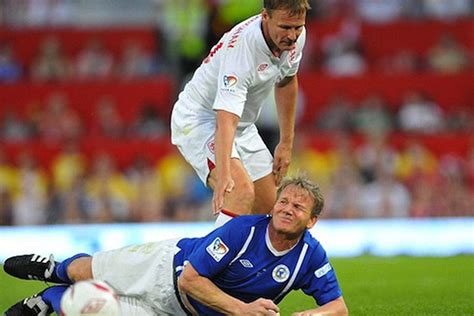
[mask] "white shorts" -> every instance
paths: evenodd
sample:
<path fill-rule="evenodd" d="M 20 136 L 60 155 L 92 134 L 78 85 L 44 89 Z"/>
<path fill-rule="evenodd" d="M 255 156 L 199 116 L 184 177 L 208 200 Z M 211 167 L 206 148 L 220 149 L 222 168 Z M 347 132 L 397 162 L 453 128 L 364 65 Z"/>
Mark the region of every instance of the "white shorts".
<path fill-rule="evenodd" d="M 102 280 L 109 284 L 117 293 L 120 299 L 122 315 L 132 316 L 153 315 L 187 315 L 180 306 L 176 295 L 173 280 L 173 256 L 179 249 L 176 245 L 179 239 L 173 239 L 158 242 L 126 247 L 115 250 L 99 252 L 92 256 L 92 270 L 94 279 Z"/>
<path fill-rule="evenodd" d="M 180 127 L 173 120 L 171 125 L 172 135 L 172 142 L 179 150 L 188 163 L 193 167 L 204 184 L 207 185 L 207 180 L 211 169 L 210 164 L 215 165 L 215 161 L 214 143 L 216 126 L 214 121 L 207 121 L 193 127 L 185 131 Z M 273 157 L 260 136 L 255 125 L 251 125 L 242 131 L 237 131 L 235 137 L 232 149 L 231 157 L 240 159 L 252 181 L 260 179 L 272 172 Z"/>

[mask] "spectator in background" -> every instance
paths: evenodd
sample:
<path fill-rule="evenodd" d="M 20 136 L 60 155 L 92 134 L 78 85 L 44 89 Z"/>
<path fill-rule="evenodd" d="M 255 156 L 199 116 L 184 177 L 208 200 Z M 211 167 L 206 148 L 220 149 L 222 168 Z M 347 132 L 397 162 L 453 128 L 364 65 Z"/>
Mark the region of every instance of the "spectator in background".
<path fill-rule="evenodd" d="M 395 162 L 395 175 L 405 183 L 412 189 L 413 189 L 417 186 L 415 182 L 425 177 L 428 180 L 433 179 L 436 175 L 438 165 L 436 157 L 420 142 L 416 140 L 410 140 L 401 150 L 397 156 Z"/>
<path fill-rule="evenodd" d="M 11 164 L 8 158 L 2 148 L 0 146 L 0 191 L 7 192 L 7 195 L 12 198 L 18 193 L 19 187 L 19 183 L 18 172 L 16 168 Z"/>
<path fill-rule="evenodd" d="M 384 23 L 392 21 L 397 19 L 403 14 L 404 10 L 404 6 L 405 0 L 356 0 L 357 11 L 360 16 L 365 20 L 372 22 L 380 23 Z"/>
<path fill-rule="evenodd" d="M 8 105 L 5 106 L 6 109 L 3 115 L 3 117 L 0 123 L 0 139 L 6 142 L 19 142 L 27 140 L 33 135 L 33 128 L 26 121 L 21 119 L 15 107 Z"/>
<path fill-rule="evenodd" d="M 415 53 L 407 49 L 403 49 L 390 56 L 383 57 L 382 59 L 377 62 L 377 68 L 382 72 L 386 74 L 392 75 L 403 74 L 408 74 L 416 72 L 421 69 L 419 58 Z"/>
<path fill-rule="evenodd" d="M 393 118 L 388 106 L 380 95 L 373 93 L 362 100 L 359 106 L 352 112 L 351 121 L 352 127 L 354 131 L 362 133 L 377 134 L 384 134 L 391 131 L 393 127 Z"/>
<path fill-rule="evenodd" d="M 362 217 L 368 218 L 379 217 L 408 217 L 410 210 L 411 198 L 409 192 L 405 186 L 394 177 L 392 173 L 388 172 L 380 165 L 379 165 L 376 172 L 376 180 L 370 183 L 363 185 L 359 194 L 357 201 Z"/>
<path fill-rule="evenodd" d="M 427 57 L 430 69 L 437 72 L 446 73 L 456 73 L 467 69 L 471 63 L 465 48 L 461 46 L 451 34 L 446 33 L 442 35 L 438 42 L 430 50 Z"/>
<path fill-rule="evenodd" d="M 94 38 L 89 39 L 84 48 L 79 53 L 76 63 L 76 76 L 80 79 L 103 79 L 108 77 L 111 75 L 114 64 L 113 56 L 104 46 L 103 42 L 98 38 L 94 37 Z"/>
<path fill-rule="evenodd" d="M 158 174 L 160 174 L 162 183 L 162 194 L 167 198 L 164 217 L 169 220 L 175 220 L 179 218 L 182 220 L 192 220 L 197 215 L 193 213 L 186 203 L 186 195 L 188 189 L 186 185 L 188 182 L 190 177 L 194 177 L 193 171 L 181 155 L 175 152 L 171 152 L 157 162 L 156 167 Z M 209 208 L 205 211 L 209 214 Z"/>
<path fill-rule="evenodd" d="M 95 109 L 96 114 L 95 117 L 96 121 L 94 123 L 91 134 L 97 136 L 108 138 L 118 139 L 124 136 L 125 129 L 124 123 L 117 109 L 116 102 L 112 97 L 108 96 L 102 96 L 97 102 Z"/>
<path fill-rule="evenodd" d="M 7 190 L 0 187 L 0 226 L 5 226 L 3 225 L 9 226 L 13 225 L 13 203 L 11 193 Z"/>
<path fill-rule="evenodd" d="M 90 175 L 87 179 L 85 185 L 87 195 L 91 202 L 91 206 L 89 216 L 93 222 L 121 222 L 130 220 L 130 203 L 133 193 L 129 184 L 123 174 L 116 169 L 115 163 L 110 155 L 105 153 L 99 153 L 93 160 L 92 171 Z"/>
<path fill-rule="evenodd" d="M 143 48 L 138 42 L 134 41 L 128 41 L 122 51 L 122 55 L 117 67 L 119 77 L 124 80 L 146 78 L 157 72 L 157 67 L 153 59 L 152 55 Z"/>
<path fill-rule="evenodd" d="M 377 180 L 377 176 L 380 174 L 386 174 L 391 175 L 393 172 L 397 155 L 396 150 L 387 142 L 387 135 L 380 133 L 367 134 L 366 142 L 355 149 L 356 161 L 357 167 L 360 173 L 361 178 L 364 183 L 369 183 Z"/>
<path fill-rule="evenodd" d="M 324 106 L 324 110 L 323 111 L 318 118 L 316 124 L 317 128 L 322 130 L 329 131 L 349 131 L 351 127 L 351 113 L 353 106 L 352 101 L 342 92 L 338 92 L 330 97 L 328 104 Z"/>
<path fill-rule="evenodd" d="M 459 17 L 468 16 L 472 9 L 471 5 L 472 1 L 468 0 L 423 0 L 423 8 L 426 16 L 431 17 L 442 19 L 455 19 Z"/>
<path fill-rule="evenodd" d="M 22 68 L 20 62 L 15 59 L 13 55 L 13 49 L 10 43 L 6 42 L 0 44 L 0 83 L 12 83 L 17 81 L 21 79 L 22 73 Z"/>
<path fill-rule="evenodd" d="M 175 67 L 170 68 L 177 74 L 177 78 L 179 83 L 187 74 L 192 72 L 200 63 L 205 53 L 206 45 L 204 40 L 207 29 L 207 6 L 204 0 L 162 0 L 158 2 L 159 26 L 162 32 L 164 38 L 165 50 L 165 56 L 170 64 Z"/>
<path fill-rule="evenodd" d="M 132 197 L 130 203 L 130 220 L 136 222 L 154 222 L 164 220 L 165 195 L 163 193 L 161 177 L 157 170 L 154 169 L 149 159 L 145 156 L 138 156 L 127 170 L 126 173 L 126 178 L 132 190 Z"/>
<path fill-rule="evenodd" d="M 31 79 L 35 81 L 58 82 L 66 81 L 70 76 L 71 70 L 71 64 L 67 57 L 64 55 L 60 41 L 54 37 L 46 37 L 43 41 L 31 67 Z"/>
<path fill-rule="evenodd" d="M 262 138 L 264 142 L 267 146 L 270 152 L 274 152 L 275 149 L 278 144 L 280 135 L 278 117 L 276 100 L 275 95 L 275 89 L 273 88 L 269 95 L 265 99 L 259 116 L 257 120 L 256 125 Z M 299 86 L 298 91 L 296 105 L 295 121 L 297 125 L 301 120 L 304 114 L 306 103 L 305 97 L 303 92 Z"/>
<path fill-rule="evenodd" d="M 79 139 L 83 132 L 82 126 L 82 122 L 78 114 L 69 104 L 67 96 L 60 92 L 53 92 L 48 98 L 44 111 L 40 113 L 37 123 L 37 126 L 40 137 L 47 141 L 60 142 L 68 140 L 75 140 Z"/>
<path fill-rule="evenodd" d="M 147 139 L 158 139 L 162 137 L 167 133 L 168 125 L 158 111 L 157 106 L 152 103 L 144 103 L 140 111 L 138 116 L 135 121 L 130 128 L 129 133 L 132 137 L 137 137 Z"/>
<path fill-rule="evenodd" d="M 45 224 L 47 219 L 46 205 L 47 203 L 47 190 L 48 180 L 43 171 L 38 166 L 34 156 L 28 152 L 22 152 L 19 158 L 18 169 L 19 192 L 14 201 L 14 206 L 13 221 L 15 225 L 36 225 Z"/>
<path fill-rule="evenodd" d="M 340 30 L 335 34 L 324 39 L 322 44 L 322 48 L 324 57 L 324 69 L 329 75 L 336 76 L 355 76 L 364 73 L 367 69 L 367 65 L 363 55 L 360 43 L 360 21 L 355 17 L 350 17 L 345 19 L 341 25 Z"/>
<path fill-rule="evenodd" d="M 57 154 L 51 165 L 52 181 L 56 189 L 62 194 L 64 194 L 70 190 L 79 176 L 85 172 L 86 164 L 86 160 L 83 154 L 80 150 L 79 145 L 76 141 L 68 141 L 62 146 L 62 151 Z"/>
<path fill-rule="evenodd" d="M 473 201 L 474 202 L 474 138 L 471 138 L 471 139 L 467 154 L 465 168 L 466 179 L 466 183 L 468 187 L 469 193 L 470 196 Z M 473 204 L 470 205 L 474 205 L 474 203 Z"/>
<path fill-rule="evenodd" d="M 403 102 L 399 110 L 398 117 L 399 126 L 404 131 L 409 132 L 432 133 L 441 131 L 444 127 L 444 119 L 442 110 L 437 104 L 429 99 L 419 91 L 409 91 L 404 97 Z"/>

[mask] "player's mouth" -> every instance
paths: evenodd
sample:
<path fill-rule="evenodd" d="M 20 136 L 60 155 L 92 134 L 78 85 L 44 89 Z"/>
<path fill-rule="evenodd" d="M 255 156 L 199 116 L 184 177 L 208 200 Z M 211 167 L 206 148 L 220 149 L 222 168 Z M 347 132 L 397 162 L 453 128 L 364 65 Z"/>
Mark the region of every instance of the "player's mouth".
<path fill-rule="evenodd" d="M 296 46 L 296 41 L 289 40 L 285 40 L 284 43 L 286 47 L 287 45 L 290 49 L 294 49 Z"/>
<path fill-rule="evenodd" d="M 292 218 L 290 217 L 280 217 L 280 220 L 284 223 L 286 223 L 291 224 L 292 222 Z"/>

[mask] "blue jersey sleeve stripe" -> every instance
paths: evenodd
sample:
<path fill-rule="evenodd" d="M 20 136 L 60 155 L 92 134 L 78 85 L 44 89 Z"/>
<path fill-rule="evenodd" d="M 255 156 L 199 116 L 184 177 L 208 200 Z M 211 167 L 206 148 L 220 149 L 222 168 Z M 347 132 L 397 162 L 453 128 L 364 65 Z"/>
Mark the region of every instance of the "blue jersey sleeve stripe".
<path fill-rule="evenodd" d="M 290 280 L 282 291 L 275 299 L 278 303 L 278 300 L 284 296 L 286 292 L 291 289 L 294 282 L 297 276 L 303 262 L 305 256 L 308 249 L 308 245 L 309 244 L 305 243 L 302 249 L 297 262 L 294 272 Z"/>
<path fill-rule="evenodd" d="M 246 251 L 253 237 L 255 229 L 255 226 L 252 226 L 249 234 L 243 246 L 235 258 L 231 261 L 229 265 L 233 264 L 233 263 L 241 257 Z"/>

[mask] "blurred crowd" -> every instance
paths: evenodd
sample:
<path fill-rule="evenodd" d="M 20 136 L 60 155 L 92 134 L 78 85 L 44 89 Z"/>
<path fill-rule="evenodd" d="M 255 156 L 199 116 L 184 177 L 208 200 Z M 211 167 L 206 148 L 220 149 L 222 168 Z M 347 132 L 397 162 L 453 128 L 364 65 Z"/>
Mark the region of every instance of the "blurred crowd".
<path fill-rule="evenodd" d="M 36 103 L 20 110 L 15 104 L 0 104 L 0 225 L 30 225 L 64 223 L 178 221 L 211 220 L 210 192 L 176 151 L 171 150 L 162 157 L 138 156 L 128 165 L 119 165 L 113 155 L 106 150 L 86 154 L 80 146 L 91 137 L 122 142 L 139 139 L 158 142 L 169 142 L 169 112 L 152 103 L 138 101 L 132 105 L 139 108 L 135 117 L 124 118 L 113 96 L 102 94 L 91 106 L 87 119 L 78 110 L 74 101 L 60 89 L 52 89 L 50 93 L 37 99 Z M 450 112 L 418 86 L 400 96 L 399 105 L 388 104 L 383 95 L 373 92 L 356 101 L 342 91 L 332 96 L 314 118 L 298 125 L 294 154 L 290 174 L 303 172 L 320 184 L 327 201 L 323 217 L 332 218 L 474 216 L 474 138 L 470 137 L 467 154 L 433 152 L 416 136 L 399 145 L 391 140 L 393 133 L 412 135 L 437 135 L 441 133 L 460 133 L 464 135 L 474 132 L 474 116 L 472 104 L 461 104 Z M 131 25 L 144 23 L 154 29 L 159 40 L 158 51 L 151 51 L 132 38 L 117 52 L 111 52 L 99 37 L 92 36 L 76 54 L 66 54 L 62 41 L 54 36 L 43 37 L 34 58 L 28 61 L 19 58 L 12 42 L 0 40 L 0 86 L 27 83 L 52 85 L 88 81 L 147 80 L 159 75 L 166 76 L 180 85 L 199 64 L 209 49 L 232 25 L 261 10 L 261 0 L 139 0 L 134 5 L 134 15 L 123 16 L 124 9 L 131 9 L 129 0 L 102 1 L 50 0 L 0 0 L 0 26 L 7 28 L 60 28 L 65 26 L 110 25 L 122 20 Z M 355 77 L 370 73 L 393 74 L 429 73 L 454 75 L 472 71 L 472 50 L 447 31 L 423 55 L 403 46 L 394 54 L 374 59 L 367 52 L 361 40 L 362 23 L 384 24 L 403 19 L 424 22 L 432 19 L 449 23 L 461 19 L 473 19 L 474 0 L 321 0 L 313 2 L 308 22 L 339 21 L 337 30 L 314 41 L 308 41 L 302 69 L 331 77 Z M 61 149 L 46 165 L 27 149 L 13 155 L 2 148 L 2 143 L 13 146 L 31 142 L 62 144 Z M 258 125 L 271 149 L 278 140 L 275 114 L 270 100 Z M 318 137 L 331 139 L 332 145 L 324 150 L 311 144 Z M 300 122 L 306 107 L 313 106 L 301 91 L 299 103 Z"/>

